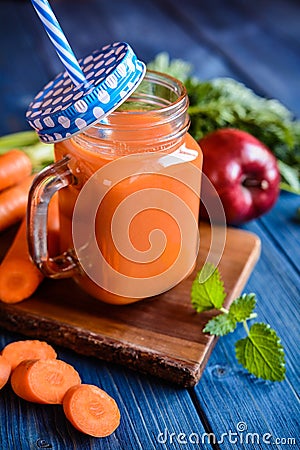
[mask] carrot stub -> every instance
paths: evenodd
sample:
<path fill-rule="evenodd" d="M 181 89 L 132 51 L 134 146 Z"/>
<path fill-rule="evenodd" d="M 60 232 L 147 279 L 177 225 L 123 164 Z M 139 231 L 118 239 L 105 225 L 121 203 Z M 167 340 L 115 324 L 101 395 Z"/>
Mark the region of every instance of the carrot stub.
<path fill-rule="evenodd" d="M 120 412 L 115 400 L 104 391 L 95 385 L 85 384 L 71 387 L 67 392 L 63 400 L 63 407 L 65 415 L 75 428 L 82 432 L 94 437 L 106 437 L 113 433 L 119 425 L 120 421 Z"/>
<path fill-rule="evenodd" d="M 32 164 L 30 158 L 21 150 L 17 149 L 13 149 L 0 156 L 0 191 L 15 185 L 25 178 L 27 178 L 31 174 L 32 170 Z"/>
<path fill-rule="evenodd" d="M 70 387 L 80 384 L 81 380 L 77 371 L 69 364 L 61 360 L 55 359 L 37 359 L 33 360 L 25 360 L 16 367 L 12 373 L 11 378 L 11 385 L 13 390 L 17 395 L 25 400 L 32 402 L 44 404 L 62 404 L 63 398 Z"/>
<path fill-rule="evenodd" d="M 11 372 L 11 366 L 9 362 L 4 356 L 0 355 L 0 390 L 6 384 L 10 376 Z"/>
<path fill-rule="evenodd" d="M 29 190 L 35 175 L 31 175 L 26 177 L 22 182 L 4 190 L 5 191 L 0 192 L 0 231 L 2 231 L 10 226 L 15 224 L 19 221 L 22 220 L 26 213 L 27 207 Z"/>
<path fill-rule="evenodd" d="M 47 343 L 43 341 L 35 340 L 25 340 L 19 341 L 12 342 L 6 345 L 3 349 L 1 353 L 4 358 L 10 363 L 12 372 L 22 361 L 30 359 L 56 359 L 57 355 L 53 347 Z"/>
<path fill-rule="evenodd" d="M 44 278 L 41 272 L 32 261 L 29 254 L 27 239 L 27 230 L 26 217 L 24 217 L 17 233 L 13 241 L 0 266 L 0 300 L 6 303 L 17 303 L 31 296 L 36 290 Z M 58 251 L 59 233 L 59 221 L 58 200 L 55 196 L 49 205 L 48 214 L 48 241 L 49 253 L 53 254 Z"/>

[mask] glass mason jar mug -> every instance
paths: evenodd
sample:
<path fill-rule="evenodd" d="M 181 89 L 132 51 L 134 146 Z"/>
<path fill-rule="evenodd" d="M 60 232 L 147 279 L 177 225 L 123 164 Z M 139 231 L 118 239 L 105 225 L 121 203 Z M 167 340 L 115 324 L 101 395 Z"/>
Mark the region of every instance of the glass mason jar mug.
<path fill-rule="evenodd" d="M 29 201 L 29 248 L 33 260 L 45 276 L 55 278 L 72 277 L 80 287 L 92 296 L 107 303 L 122 304 L 130 303 L 159 294 L 173 287 L 185 278 L 194 268 L 199 246 L 198 222 L 202 160 L 202 153 L 196 141 L 189 135 L 188 98 L 185 88 L 178 80 L 166 75 L 149 71 L 135 92 L 117 109 L 100 122 L 77 135 L 55 144 L 55 163 L 42 171 L 36 178 L 31 189 Z M 49 257 L 47 245 L 47 208 L 52 197 L 58 190 L 60 221 L 60 244 L 62 255 Z"/>

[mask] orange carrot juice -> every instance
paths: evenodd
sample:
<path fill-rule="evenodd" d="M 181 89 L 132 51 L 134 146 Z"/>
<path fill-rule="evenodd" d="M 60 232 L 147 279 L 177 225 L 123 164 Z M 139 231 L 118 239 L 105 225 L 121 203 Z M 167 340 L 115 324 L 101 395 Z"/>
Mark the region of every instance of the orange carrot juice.
<path fill-rule="evenodd" d="M 169 98 L 161 106 L 154 95 L 149 98 L 149 92 L 144 93 L 141 87 L 142 92 L 125 103 L 123 107 L 110 114 L 105 121 L 76 136 L 55 144 L 55 160 L 69 158 L 68 165 L 74 177 L 74 182 L 59 192 L 61 231 L 61 251 L 75 249 L 79 269 L 73 277 L 84 290 L 94 297 L 109 303 L 124 304 L 162 293 L 176 285 L 190 273 L 194 266 L 199 247 L 198 223 L 202 154 L 198 144 L 187 132 L 188 123 L 186 94 L 169 92 L 169 87 L 159 94 Z M 140 108 L 141 98 L 147 97 L 148 103 Z"/>

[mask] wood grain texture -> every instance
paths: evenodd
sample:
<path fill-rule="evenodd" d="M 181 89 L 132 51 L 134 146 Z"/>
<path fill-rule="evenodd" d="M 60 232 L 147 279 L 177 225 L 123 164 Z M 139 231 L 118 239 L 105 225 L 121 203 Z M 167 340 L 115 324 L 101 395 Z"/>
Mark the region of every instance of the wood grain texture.
<path fill-rule="evenodd" d="M 216 340 L 215 338 L 203 333 L 202 329 L 211 316 L 211 312 L 196 314 L 191 305 L 190 294 L 191 285 L 196 273 L 202 266 L 207 257 L 211 242 L 211 231 L 209 226 L 203 223 L 200 228 L 200 252 L 196 267 L 190 276 L 173 289 L 158 296 L 128 306 L 113 306 L 101 303 L 85 294 L 70 280 L 53 281 L 47 280 L 32 298 L 15 305 L 0 304 L 0 325 L 12 331 L 18 331 L 32 337 L 41 338 L 53 343 L 65 346 L 85 355 L 90 355 L 109 361 L 113 361 L 133 369 L 159 377 L 185 387 L 195 385 L 199 380 Z M 260 251 L 260 240 L 253 234 L 232 228 L 227 230 L 226 243 L 219 265 L 227 294 L 227 305 L 239 295 L 249 276 L 258 258 Z M 223 229 L 216 232 L 223 233 Z M 212 259 L 216 256 L 211 253 Z"/>
<path fill-rule="evenodd" d="M 300 208 L 300 196 L 281 191 L 280 199 L 268 214 L 260 219 L 260 227 L 262 227 L 267 235 L 272 239 L 275 247 L 281 249 L 281 251 L 300 276 L 300 216 L 296 214 L 299 207 Z"/>

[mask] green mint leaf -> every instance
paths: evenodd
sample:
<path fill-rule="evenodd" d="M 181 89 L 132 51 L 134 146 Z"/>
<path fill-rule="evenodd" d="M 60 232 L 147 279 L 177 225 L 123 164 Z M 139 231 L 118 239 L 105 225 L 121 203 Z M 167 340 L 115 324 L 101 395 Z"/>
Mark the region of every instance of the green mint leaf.
<path fill-rule="evenodd" d="M 237 300 L 234 300 L 229 309 L 229 313 L 235 318 L 237 322 L 241 322 L 245 320 L 249 319 L 256 305 L 256 299 L 255 294 L 251 293 L 249 294 L 244 294 L 236 299 Z"/>
<path fill-rule="evenodd" d="M 268 324 L 260 323 L 255 323 L 252 326 L 247 337 L 236 342 L 235 347 L 237 359 L 248 371 L 257 377 L 268 380 L 275 381 L 282 381 L 285 377 L 285 364 L 284 351 L 279 338 L 276 333 Z"/>
<path fill-rule="evenodd" d="M 210 263 L 206 263 L 198 273 L 192 285 L 191 292 L 191 298 L 192 304 L 195 309 L 198 313 L 209 310 L 214 308 L 219 309 L 222 307 L 226 295 L 220 273 L 214 265 Z"/>
<path fill-rule="evenodd" d="M 222 336 L 234 331 L 236 327 L 237 323 L 234 317 L 229 314 L 224 313 L 218 315 L 212 319 L 208 321 L 208 322 L 203 330 L 205 332 L 207 332 L 211 334 L 211 335 Z"/>
<path fill-rule="evenodd" d="M 247 369 L 252 373 L 251 370 L 249 370 L 247 366 L 246 351 L 246 347 L 249 342 L 251 343 L 251 342 L 248 337 L 247 337 L 237 341 L 235 344 L 235 351 L 236 357 L 238 361 L 243 367 Z"/>

